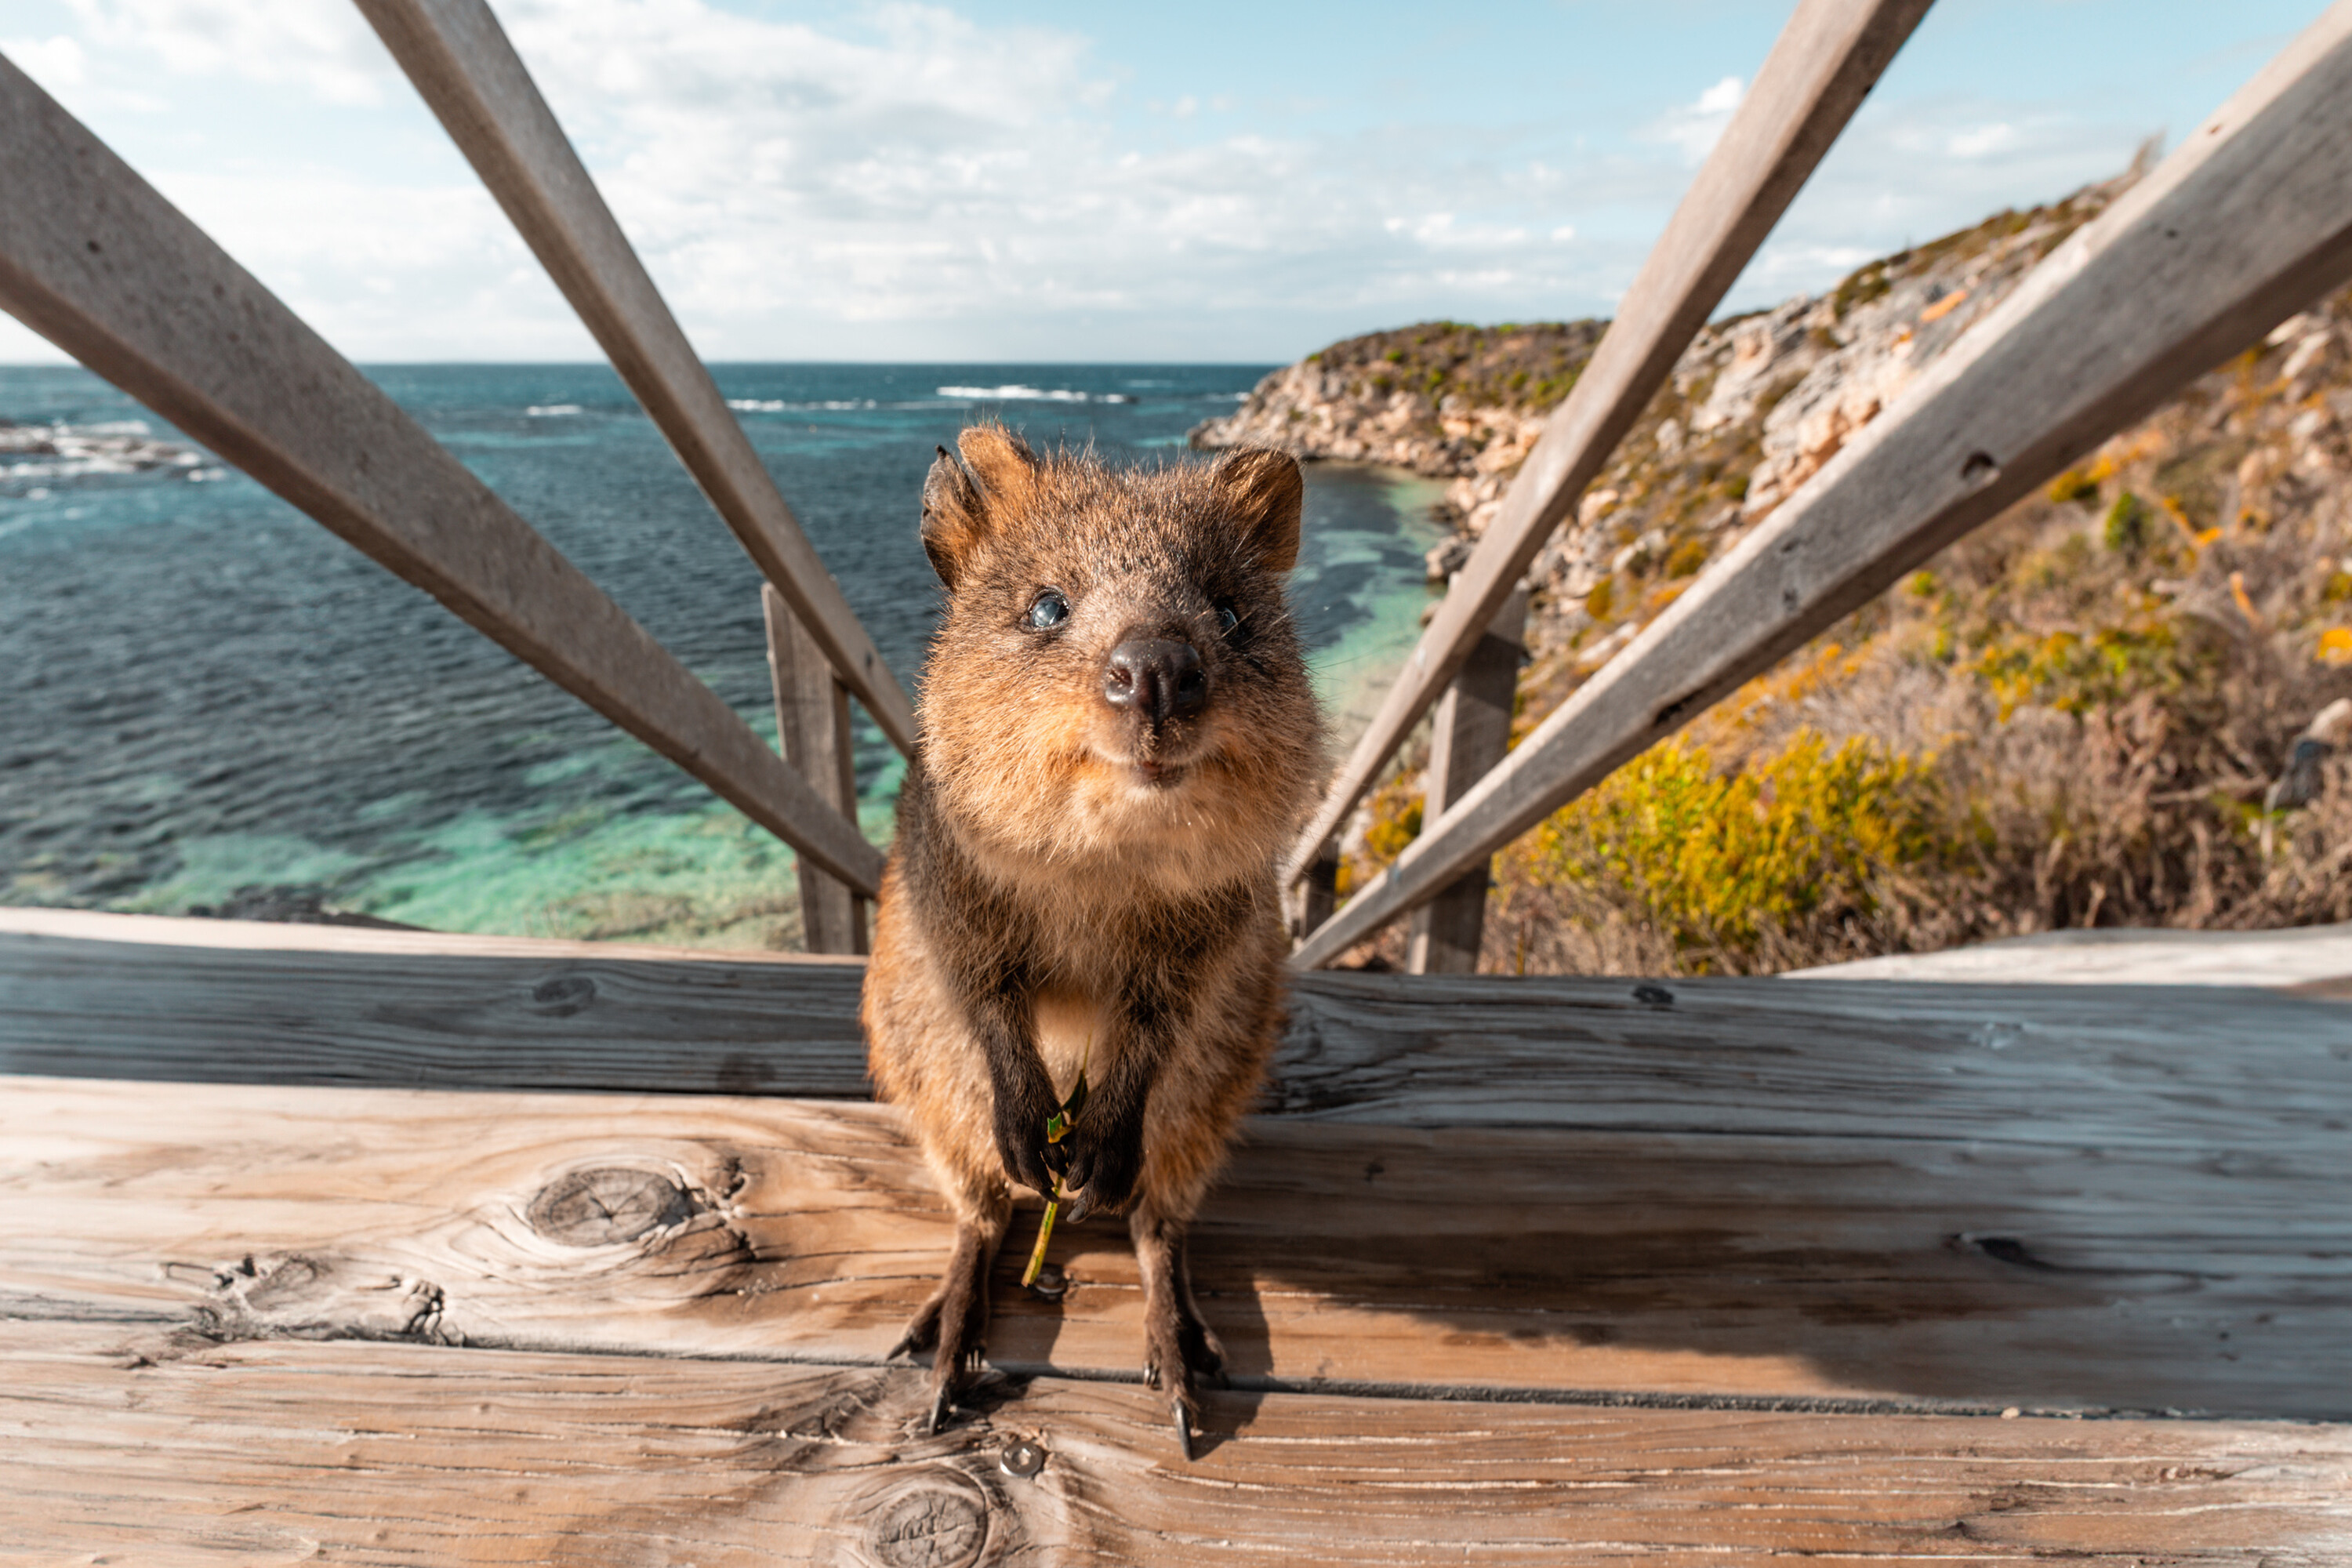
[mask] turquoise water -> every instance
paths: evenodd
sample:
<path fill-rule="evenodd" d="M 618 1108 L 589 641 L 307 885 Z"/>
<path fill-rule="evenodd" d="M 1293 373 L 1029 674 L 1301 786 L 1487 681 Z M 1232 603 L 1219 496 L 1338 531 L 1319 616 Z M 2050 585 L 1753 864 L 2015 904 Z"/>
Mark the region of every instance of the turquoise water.
<path fill-rule="evenodd" d="M 797 944 L 791 851 L 441 609 L 82 371 L 0 368 L 0 901 L 182 913 L 254 888 L 310 889 L 337 905 L 435 929 L 744 946 Z M 1232 406 L 1264 367 L 733 365 L 715 373 L 814 541 L 901 679 L 912 685 L 939 597 L 915 533 L 920 485 L 935 446 L 982 413 L 1002 416 L 1040 441 L 1091 442 L 1113 461 L 1171 456 L 1192 424 Z M 370 374 L 761 731 L 773 737 L 756 573 L 609 370 L 593 366 L 400 366 Z M 1312 467 L 1295 600 L 1320 688 L 1344 740 L 1360 727 L 1417 633 L 1437 484 L 1380 469 Z M 886 842 L 901 762 L 861 719 L 860 811 L 870 837 Z"/>

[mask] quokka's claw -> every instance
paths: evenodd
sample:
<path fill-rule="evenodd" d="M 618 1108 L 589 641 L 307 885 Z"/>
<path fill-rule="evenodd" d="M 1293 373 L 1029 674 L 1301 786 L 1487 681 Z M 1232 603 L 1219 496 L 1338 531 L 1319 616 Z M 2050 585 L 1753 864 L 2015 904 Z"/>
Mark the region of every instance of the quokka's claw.
<path fill-rule="evenodd" d="M 1080 1190 L 1073 1202 L 1067 1216 L 1068 1223 L 1075 1225 L 1083 1221 L 1092 1211 L 1092 1193 L 1088 1190 Z"/>
<path fill-rule="evenodd" d="M 936 1436 L 944 1429 L 954 1408 L 953 1391 L 951 1384 L 942 1383 L 937 1390 L 934 1401 L 925 1424 L 925 1436 Z"/>
<path fill-rule="evenodd" d="M 1181 1397 L 1171 1402 L 1171 1415 L 1181 1457 L 1189 1463 L 1194 1460 L 1195 1456 L 1190 1415 L 1185 1403 Z"/>

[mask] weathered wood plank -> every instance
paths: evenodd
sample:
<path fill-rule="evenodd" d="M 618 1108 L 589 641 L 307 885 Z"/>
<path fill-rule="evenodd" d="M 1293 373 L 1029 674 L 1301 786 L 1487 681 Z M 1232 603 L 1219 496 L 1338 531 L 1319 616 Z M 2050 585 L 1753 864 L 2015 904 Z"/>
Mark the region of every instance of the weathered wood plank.
<path fill-rule="evenodd" d="M 9 62 L 0 58 L 0 306 L 452 611 L 567 691 L 692 774 L 765 828 L 862 889 L 877 888 L 883 858 L 851 823 L 826 805 L 720 700 L 380 390 Z"/>
<path fill-rule="evenodd" d="M 0 1562 L 342 1563 L 366 1564 L 694 1563 L 707 1568 L 786 1564 L 1256 1563 L 1685 1563 L 1791 1558 L 1857 1567 L 1921 1562 L 2320 1565 L 2352 1552 L 2352 1436 L 2343 1427 L 2182 1422 L 1862 1416 L 1211 1394 L 1201 1458 L 1173 1462 L 1156 1398 L 1139 1387 L 1047 1379 L 996 1389 L 985 1410 L 933 1439 L 905 1435 L 923 1393 L 917 1373 L 354 1343 L 179 1342 L 141 1361 L 142 1326 L 0 1326 Z M 1003 1468 L 1008 1445 L 1034 1444 L 1043 1467 L 1025 1479 Z"/>
<path fill-rule="evenodd" d="M 2352 984 L 2352 923 L 2258 931 L 2113 928 L 2051 931 L 1932 953 L 1895 954 L 1791 972 L 1793 979 L 2057 984 L 2263 986 L 2338 995 Z"/>
<path fill-rule="evenodd" d="M 819 557 L 635 252 L 490 9 L 479 0 L 357 0 L 361 9 L 771 584 L 779 589 L 825 658 L 896 745 L 911 754 L 916 731 L 912 705 Z"/>
<path fill-rule="evenodd" d="M 1431 752 L 1424 773 L 1424 814 L 1440 815 L 1507 755 L 1519 667 L 1524 658 L 1527 595 L 1515 591 L 1471 652 L 1433 714 Z M 1491 867 L 1480 864 L 1413 913 L 1408 937 L 1406 972 L 1412 974 L 1475 973 L 1482 940 Z"/>
<path fill-rule="evenodd" d="M 1194 1234 L 1195 1280 L 1240 1381 L 1260 1390 L 1490 1390 L 1970 1409 L 2190 1411 L 2241 1417 L 2352 1418 L 2352 1211 L 2341 1184 L 2341 1140 L 2082 1145 L 1894 1137 L 1387 1128 L 1259 1120 Z M 842 1102 L 156 1085 L 25 1078 L 0 1100 L 0 1316 L 38 1322 L 154 1318 L 183 1331 L 851 1363 L 878 1359 L 936 1279 L 952 1237 L 949 1217 L 887 1108 Z M 999 1258 L 991 1361 L 1008 1371 L 1132 1377 L 1141 1344 L 1139 1280 L 1118 1222 L 1057 1227 L 1051 1254 L 1067 1289 L 1050 1302 L 1018 1289 L 1034 1209 Z"/>
<path fill-rule="evenodd" d="M 2180 1141 L 2318 1151 L 2339 1147 L 2352 1112 L 2352 1012 L 2332 1004 L 2219 987 L 1951 984 L 1302 974 L 1265 1107 L 1279 1115 L 1403 1126 L 1517 1126 L 2158 1146 Z M 759 1093 L 862 1099 L 867 1092 L 856 1011 L 861 963 L 774 954 L 695 955 L 617 945 L 0 909 L 0 1071 L 225 1082 Z"/>
<path fill-rule="evenodd" d="M 1801 0 L 1743 100 L 1621 302 L 1619 312 L 1511 486 L 1501 512 L 1462 570 L 1371 723 L 1339 772 L 1293 853 L 1285 880 L 1303 876 L 1408 733 L 1448 686 L 1542 546 L 1595 477 L 1927 10 L 1931 0 Z"/>
<path fill-rule="evenodd" d="M 1387 872 L 1302 943 L 1294 963 L 1321 964 L 1449 885 L 1467 868 L 1893 584 L 1897 577 L 2036 489 L 2099 440 L 2131 424 L 2280 320 L 2352 277 L 2352 4 L 2336 4 L 2142 182 L 2063 244 L 1897 400 L 1525 739 L 1507 761 L 1424 831 Z"/>
<path fill-rule="evenodd" d="M 787 760 L 827 801 L 855 822 L 858 816 L 853 742 L 846 692 L 813 639 L 773 584 L 762 584 L 761 597 L 768 656 L 781 747 Z M 868 902 L 839 879 L 803 861 L 796 866 L 804 948 L 811 954 L 863 954 L 868 951 Z"/>

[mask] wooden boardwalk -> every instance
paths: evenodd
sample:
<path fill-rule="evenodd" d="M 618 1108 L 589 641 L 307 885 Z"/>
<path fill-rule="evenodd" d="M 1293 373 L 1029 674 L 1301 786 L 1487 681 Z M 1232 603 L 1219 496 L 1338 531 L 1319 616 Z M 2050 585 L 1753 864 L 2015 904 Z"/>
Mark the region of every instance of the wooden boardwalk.
<path fill-rule="evenodd" d="M 0 1562 L 772 1563 L 1953 1562 L 2352 1563 L 2352 1210 L 2343 1163 L 2352 1110 L 2352 1009 L 2278 993 L 2217 987 L 1303 976 L 1276 1086 L 1197 1234 L 1204 1310 L 1233 1352 L 1235 1388 L 1210 1398 L 1202 1458 L 1182 1464 L 1139 1375 L 1137 1279 L 1116 1223 L 1057 1229 L 1058 1300 L 1017 1287 L 1034 1212 L 1006 1244 L 983 1407 L 940 1438 L 908 1436 L 923 1377 L 879 1360 L 942 1262 L 951 1228 L 889 1111 L 860 1100 L 853 962 L 690 956 L 562 943 L 6 910 L 1 922 L 0 1260 Z"/>

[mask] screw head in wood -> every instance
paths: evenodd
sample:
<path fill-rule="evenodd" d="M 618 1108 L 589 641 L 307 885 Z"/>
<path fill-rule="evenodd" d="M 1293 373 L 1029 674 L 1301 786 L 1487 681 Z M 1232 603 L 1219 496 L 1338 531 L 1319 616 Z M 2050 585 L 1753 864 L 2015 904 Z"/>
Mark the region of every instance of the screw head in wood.
<path fill-rule="evenodd" d="M 1018 1479 L 1031 1479 L 1042 1472 L 1046 1456 L 1041 1446 L 1028 1439 L 1012 1439 L 1004 1445 L 999 1455 L 999 1467 L 1006 1475 Z"/>

